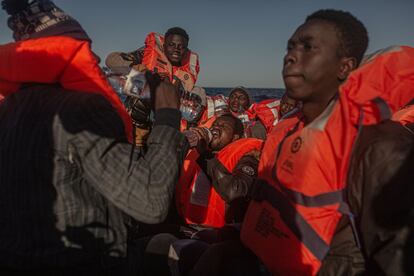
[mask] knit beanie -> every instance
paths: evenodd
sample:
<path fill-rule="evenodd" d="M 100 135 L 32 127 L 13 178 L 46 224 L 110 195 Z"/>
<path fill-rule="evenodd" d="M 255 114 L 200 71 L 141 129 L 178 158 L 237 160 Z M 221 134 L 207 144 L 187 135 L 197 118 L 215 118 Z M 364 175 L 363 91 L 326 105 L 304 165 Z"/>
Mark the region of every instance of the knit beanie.
<path fill-rule="evenodd" d="M 78 22 L 59 8 L 52 2 L 48 0 L 34 0 L 21 10 L 12 14 L 8 20 L 8 25 L 13 32 L 13 36 L 16 41 L 52 36 L 67 36 L 81 40 L 91 41 L 89 37 Z"/>

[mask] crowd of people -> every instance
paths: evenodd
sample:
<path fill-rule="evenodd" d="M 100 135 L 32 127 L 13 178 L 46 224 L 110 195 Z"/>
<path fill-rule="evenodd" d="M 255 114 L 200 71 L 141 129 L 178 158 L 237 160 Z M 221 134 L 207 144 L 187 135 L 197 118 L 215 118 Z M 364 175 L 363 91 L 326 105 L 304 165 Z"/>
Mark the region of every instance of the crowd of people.
<path fill-rule="evenodd" d="M 365 25 L 349 12 L 328 9 L 317 11 L 308 16 L 288 40 L 282 73 L 286 91 L 282 97 L 253 102 L 249 90 L 241 86 L 233 88 L 228 95 L 207 95 L 203 88 L 196 86 L 199 72 L 199 56 L 189 48 L 189 34 L 180 27 L 169 28 L 165 34 L 149 33 L 143 46 L 131 52 L 112 52 L 105 59 L 106 68 L 99 67 L 100 58 L 92 51 L 90 38 L 78 22 L 49 0 L 2 0 L 2 7 L 10 16 L 7 23 L 13 32 L 14 41 L 0 46 L 0 159 L 0 275 L 366 275 L 413 275 L 414 187 L 414 48 L 400 45 L 366 56 L 369 39 Z"/>

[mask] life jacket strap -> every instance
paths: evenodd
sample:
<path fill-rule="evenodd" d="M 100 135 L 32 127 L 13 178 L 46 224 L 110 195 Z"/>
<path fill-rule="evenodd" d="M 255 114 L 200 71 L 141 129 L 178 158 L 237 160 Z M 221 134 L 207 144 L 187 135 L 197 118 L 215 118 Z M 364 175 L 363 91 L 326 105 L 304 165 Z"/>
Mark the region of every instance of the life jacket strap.
<path fill-rule="evenodd" d="M 377 97 L 372 100 L 372 101 L 377 107 L 379 111 L 381 119 L 381 121 L 383 121 L 387 119 L 390 119 L 392 115 L 391 111 L 388 105 L 385 100 L 379 97 Z"/>
<path fill-rule="evenodd" d="M 334 204 L 344 202 L 344 189 L 331 192 L 323 193 L 319 194 L 315 196 L 308 196 L 300 192 L 289 189 L 282 185 L 277 185 L 294 203 L 302 205 L 308 207 L 320 207 Z"/>
<path fill-rule="evenodd" d="M 312 253 L 318 260 L 322 261 L 328 252 L 329 250 L 329 246 L 303 217 L 297 210 L 289 199 L 279 190 L 273 187 L 263 180 L 259 180 L 256 184 L 252 196 L 253 200 L 260 202 L 264 201 L 270 204 L 275 209 L 279 211 L 281 217 L 284 222 L 294 234 L 298 240 L 300 240 Z"/>
<path fill-rule="evenodd" d="M 358 248 L 361 249 L 361 244 L 360 240 L 359 233 L 357 230 L 355 218 L 355 216 L 352 212 L 350 208 L 348 203 L 344 201 L 342 201 L 338 210 L 344 215 L 348 217 L 350 222 L 350 224 L 353 234 L 355 242 Z"/>

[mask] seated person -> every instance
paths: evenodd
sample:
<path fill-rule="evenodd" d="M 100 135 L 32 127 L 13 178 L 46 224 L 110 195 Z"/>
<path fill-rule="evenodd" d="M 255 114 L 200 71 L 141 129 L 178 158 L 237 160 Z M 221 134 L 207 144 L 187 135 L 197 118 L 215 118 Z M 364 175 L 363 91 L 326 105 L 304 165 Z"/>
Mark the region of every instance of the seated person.
<path fill-rule="evenodd" d="M 216 119 L 210 129 L 212 137 L 210 142 L 205 128 L 195 128 L 191 129 L 198 137 L 198 143 L 196 147 L 190 150 L 184 162 L 183 169 L 176 188 L 176 201 L 178 211 L 188 225 L 200 225 L 204 227 L 221 227 L 227 223 L 241 222 L 248 202 L 247 197 L 257 173 L 258 159 L 263 141 L 252 138 L 243 138 L 243 125 L 239 119 L 230 114 L 225 114 Z"/>
<path fill-rule="evenodd" d="M 231 90 L 228 97 L 228 102 L 229 108 L 232 113 L 237 116 L 247 111 L 251 105 L 252 104 L 250 95 L 249 91 L 245 88 L 241 86 L 240 86 Z"/>
<path fill-rule="evenodd" d="M 243 87 L 236 87 L 229 93 L 228 104 L 230 112 L 235 116 L 241 119 L 245 128 L 245 137 L 253 137 L 265 140 L 266 139 L 266 135 L 275 124 L 279 121 L 282 116 L 292 110 L 296 105 L 296 101 L 290 98 L 285 93 L 281 99 L 267 99 L 257 103 L 252 103 L 249 91 Z"/>
<path fill-rule="evenodd" d="M 255 125 L 256 123 L 256 115 L 252 112 L 251 107 L 255 105 L 252 103 L 249 91 L 245 87 L 240 86 L 231 90 L 229 94 L 228 101 L 228 106 L 229 110 L 233 115 L 237 117 L 242 121 L 244 128 L 244 137 L 253 137 L 263 139 L 265 138 L 265 135 L 256 135 L 257 131 L 255 131 L 255 135 L 253 135 L 253 129 L 256 129 Z"/>
<path fill-rule="evenodd" d="M 182 275 L 186 275 L 207 249 L 223 241 L 230 240 L 238 237 L 237 223 L 242 221 L 249 202 L 249 194 L 256 177 L 259 156 L 263 141 L 255 138 L 241 138 L 244 134 L 242 121 L 228 113 L 217 118 L 210 129 L 212 136 L 211 142 L 208 138 L 207 131 L 202 128 L 194 128 L 190 130 L 197 134 L 199 142 L 196 147 L 192 148 L 185 159 L 180 178 L 176 187 L 176 202 L 178 211 L 191 231 L 185 239 L 174 242 L 171 246 L 169 264 L 172 270 Z M 228 252 L 233 252 L 233 248 Z"/>
<path fill-rule="evenodd" d="M 248 111 L 254 119 L 256 123 L 252 127 L 252 136 L 257 138 L 264 139 L 266 138 L 267 133 L 269 133 L 273 126 L 277 124 L 284 115 L 291 111 L 296 107 L 298 107 L 298 102 L 293 99 L 288 97 L 286 92 L 281 99 L 267 99 L 262 101 L 258 103 L 254 103 L 249 109 Z"/>
<path fill-rule="evenodd" d="M 189 36 L 183 28 L 175 27 L 169 29 L 164 36 L 154 33 L 149 33 L 145 41 L 145 46 L 135 51 L 129 53 L 115 52 L 108 55 L 105 62 L 108 69 L 108 77 L 113 86 L 115 81 L 124 78 L 130 71 L 131 67 L 138 71 L 151 70 L 169 78 L 174 83 L 178 86 L 182 86 L 185 91 L 191 91 L 197 79 L 199 69 L 198 58 L 197 54 L 188 49 Z M 150 108 L 147 103 L 133 97 L 121 95 L 126 108 L 133 119 L 135 136 L 134 140 L 139 149 L 145 149 L 145 142 L 150 132 L 152 124 L 150 114 Z M 122 84 L 115 84 L 115 90 L 121 93 L 122 88 Z M 157 46 L 162 44 L 162 47 Z"/>
<path fill-rule="evenodd" d="M 186 91 L 191 91 L 197 80 L 199 69 L 198 55 L 194 52 L 188 49 L 189 36 L 183 28 L 175 27 L 170 29 L 163 35 L 153 32 L 147 35 L 144 46 L 135 51 L 128 53 L 116 52 L 110 53 L 107 57 L 105 62 L 107 67 L 116 72 L 124 72 L 129 70 L 129 68 L 139 64 L 144 66 L 150 70 L 169 77 L 171 82 L 182 84 Z"/>
<path fill-rule="evenodd" d="M 90 47 L 90 40 L 78 22 L 48 0 L 30 1 L 5 0 L 0 2 L 10 16 L 8 22 L 16 42 L 0 46 L 1 73 L 0 80 L 0 93 L 6 98 L 0 106 L 1 144 L 1 201 L 4 208 L 0 216 L 3 223 L 0 236 L 0 275 L 126 275 L 138 275 L 140 263 L 132 269 L 130 263 L 138 263 L 140 259 L 132 259 L 129 253 L 139 251 L 127 243 L 127 231 L 122 219 L 124 215 L 146 223 L 156 223 L 164 220 L 173 194 L 173 190 L 186 149 L 185 137 L 177 131 L 180 119 L 178 90 L 166 81 L 160 82 L 154 92 L 156 96 L 154 106 L 157 119 L 150 139 L 148 154 L 137 160 L 131 159 L 131 119 L 101 72 L 97 60 Z"/>

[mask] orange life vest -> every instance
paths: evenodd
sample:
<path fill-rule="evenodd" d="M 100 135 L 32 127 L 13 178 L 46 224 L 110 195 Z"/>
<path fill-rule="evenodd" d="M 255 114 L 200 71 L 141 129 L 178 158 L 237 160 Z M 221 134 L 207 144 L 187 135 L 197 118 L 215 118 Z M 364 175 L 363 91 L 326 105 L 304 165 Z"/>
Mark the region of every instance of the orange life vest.
<path fill-rule="evenodd" d="M 0 95 L 6 97 L 10 94 L 16 92 L 22 83 L 42 83 L 46 84 L 59 83 L 63 88 L 81 92 L 98 93 L 105 97 L 119 114 L 124 123 L 126 135 L 131 143 L 132 139 L 132 122 L 121 101 L 108 82 L 100 68 L 96 59 L 90 48 L 90 43 L 63 36 L 52 36 L 43 38 L 33 39 L 6 44 L 0 46 L 0 89 Z"/>
<path fill-rule="evenodd" d="M 257 103 L 253 103 L 244 113 L 239 113 L 231 112 L 234 116 L 238 118 L 242 121 L 244 128 L 244 133 L 245 137 L 251 137 L 252 133 L 252 128 L 257 121 L 260 121 L 266 129 L 266 133 L 269 133 L 272 127 L 277 123 L 279 118 L 280 100 L 276 99 L 267 99 Z"/>
<path fill-rule="evenodd" d="M 382 118 L 389 118 L 392 112 L 409 102 L 414 97 L 414 48 L 402 47 L 397 51 L 384 53 L 378 58 L 353 72 L 345 84 L 341 86 L 338 97 L 331 102 L 321 115 L 305 127 L 300 116 L 296 114 L 280 121 L 269 134 L 262 153 L 259 168 L 259 181 L 242 226 L 241 239 L 263 262 L 272 274 L 279 275 L 316 275 L 328 250 L 339 220 L 344 213 L 349 213 L 343 195 L 352 147 L 358 132 L 357 126 L 361 124 L 374 124 L 380 122 Z"/>
<path fill-rule="evenodd" d="M 205 121 L 201 121 L 201 119 L 198 125 L 198 127 L 202 127 L 211 128 L 213 124 L 217 118 L 217 116 L 214 116 Z"/>
<path fill-rule="evenodd" d="M 225 223 L 225 202 L 214 189 L 205 173 L 201 169 L 196 162 L 199 156 L 197 150 L 193 149 L 189 151 L 184 162 L 180 178 L 176 187 L 176 202 L 178 211 L 188 224 L 194 224 L 203 225 L 209 227 L 222 227 Z M 216 157 L 230 173 L 231 173 L 239 161 L 245 154 L 253 150 L 260 150 L 264 141 L 252 138 L 242 138 L 228 145 L 219 152 Z"/>
<path fill-rule="evenodd" d="M 269 132 L 274 125 L 279 121 L 280 99 L 267 99 L 258 103 L 254 103 L 249 109 L 249 112 L 253 114 L 256 118 L 262 122 L 266 129 L 266 132 L 269 133 Z"/>
<path fill-rule="evenodd" d="M 199 60 L 198 55 L 194 52 L 188 50 L 186 55 L 182 61 L 182 66 L 172 66 L 171 64 L 165 55 L 163 47 L 164 43 L 164 37 L 165 36 L 152 32 L 146 36 L 145 45 L 143 60 L 143 64 L 149 69 L 156 72 L 162 73 L 166 73 L 170 77 L 170 81 L 174 82 L 174 79 L 177 78 L 181 81 L 186 91 L 191 91 L 193 88 L 197 80 L 199 69 Z"/>
<path fill-rule="evenodd" d="M 391 119 L 394 121 L 398 121 L 399 122 L 403 125 L 409 124 L 414 122 L 414 104 L 410 104 L 408 105 L 402 109 L 397 111 L 398 112 L 394 113 Z"/>

